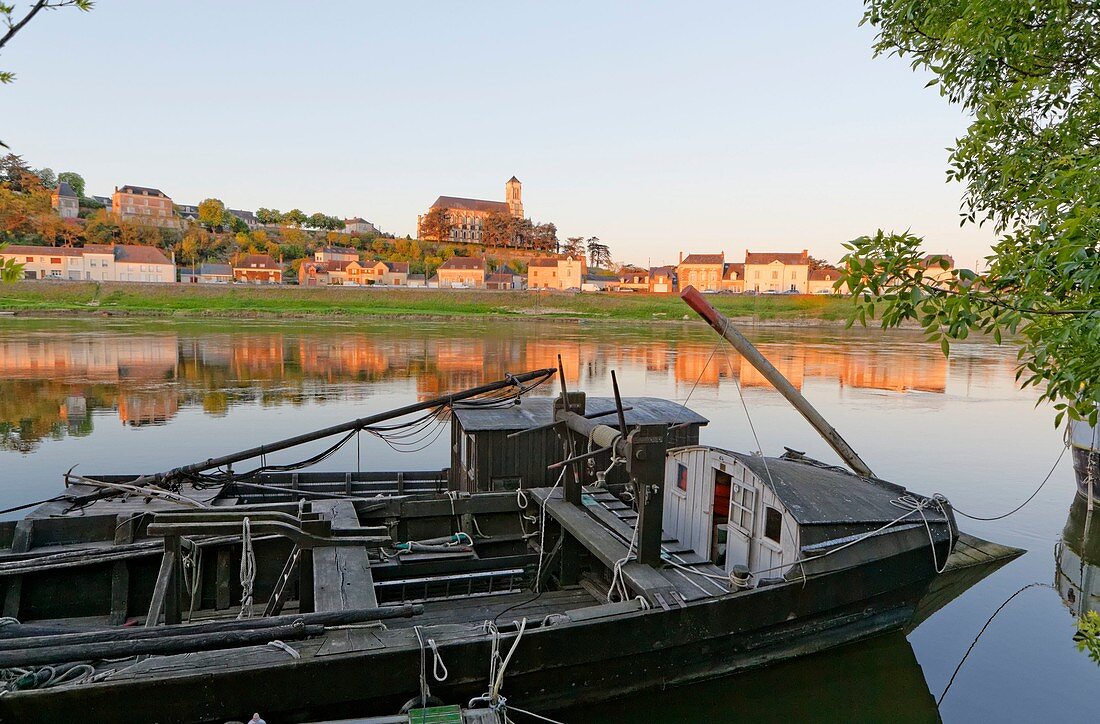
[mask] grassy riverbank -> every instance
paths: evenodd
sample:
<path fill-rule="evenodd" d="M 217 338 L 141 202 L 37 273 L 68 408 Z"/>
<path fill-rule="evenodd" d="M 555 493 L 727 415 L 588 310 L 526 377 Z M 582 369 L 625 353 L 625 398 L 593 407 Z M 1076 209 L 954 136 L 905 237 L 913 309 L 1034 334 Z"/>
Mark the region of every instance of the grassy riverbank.
<path fill-rule="evenodd" d="M 158 317 L 287 318 L 345 318 L 361 316 L 417 316 L 432 317 L 501 316 L 630 320 L 679 319 L 690 312 L 677 296 L 594 293 L 579 294 L 456 290 L 280 287 L 72 282 L 38 282 L 0 285 L 0 310 L 33 316 L 134 315 Z M 760 296 L 715 295 L 708 297 L 720 311 L 732 317 L 774 321 L 820 320 L 829 323 L 845 319 L 851 301 L 845 298 L 776 295 Z"/>

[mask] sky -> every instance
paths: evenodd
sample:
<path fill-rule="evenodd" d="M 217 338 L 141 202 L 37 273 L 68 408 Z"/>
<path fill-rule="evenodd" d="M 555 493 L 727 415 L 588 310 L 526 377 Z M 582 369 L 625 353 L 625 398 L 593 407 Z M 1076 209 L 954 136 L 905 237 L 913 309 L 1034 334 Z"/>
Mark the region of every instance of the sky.
<path fill-rule="evenodd" d="M 729 262 L 743 259 L 744 251 L 801 251 L 835 262 L 844 242 L 880 228 L 921 234 L 929 251 L 952 253 L 959 266 L 971 266 L 990 249 L 990 231 L 958 225 L 962 186 L 946 183 L 947 151 L 969 122 L 902 60 L 872 57 L 873 28 L 858 27 L 863 5 L 855 0 L 760 2 L 518 2 L 319 2 L 167 0 L 99 0 L 90 14 L 68 9 L 39 14 L 3 51 L 0 68 L 17 73 L 16 83 L 0 88 L 0 137 L 33 166 L 81 172 L 89 194 L 108 195 L 123 183 L 158 187 L 180 204 L 217 196 L 233 209 L 275 208 L 364 217 L 396 235 L 415 234 L 416 218 L 440 195 L 504 200 L 504 182 L 514 174 L 523 182 L 524 212 L 536 222 L 554 221 L 561 237 L 598 236 L 621 263 L 675 263 L 679 253 L 724 251 Z"/>

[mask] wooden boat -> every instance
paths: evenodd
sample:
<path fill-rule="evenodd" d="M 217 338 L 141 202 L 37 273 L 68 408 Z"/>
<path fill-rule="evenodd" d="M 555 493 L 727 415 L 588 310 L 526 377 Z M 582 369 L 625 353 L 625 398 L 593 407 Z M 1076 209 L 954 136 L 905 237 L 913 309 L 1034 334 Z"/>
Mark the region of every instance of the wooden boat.
<path fill-rule="evenodd" d="M 223 721 L 259 709 L 284 721 L 385 714 L 438 699 L 477 708 L 547 711 L 639 690 L 706 679 L 906 627 L 947 597 L 937 582 L 981 557 L 953 555 L 960 543 L 998 565 L 1020 554 L 959 533 L 948 502 L 794 453 L 768 458 L 698 444 L 704 418 L 680 404 L 646 397 L 591 398 L 563 387 L 555 399 L 530 394 L 555 371 L 538 370 L 467 391 L 226 456 L 126 480 L 104 476 L 70 477 L 67 491 L 14 524 L 0 524 L 0 573 L 7 621 L 0 629 L 0 654 L 6 689 L 0 700 L 3 721 L 49 721 L 94 715 L 113 722 Z M 450 411 L 451 465 L 445 470 L 407 473 L 309 473 L 265 464 L 243 473 L 231 466 L 326 437 L 346 441 L 359 430 L 384 435 L 439 419 Z"/>
<path fill-rule="evenodd" d="M 1070 420 L 1068 424 L 1067 439 L 1073 458 L 1073 464 L 1078 493 L 1083 498 L 1100 499 L 1100 425 L 1091 425 L 1082 420 Z"/>

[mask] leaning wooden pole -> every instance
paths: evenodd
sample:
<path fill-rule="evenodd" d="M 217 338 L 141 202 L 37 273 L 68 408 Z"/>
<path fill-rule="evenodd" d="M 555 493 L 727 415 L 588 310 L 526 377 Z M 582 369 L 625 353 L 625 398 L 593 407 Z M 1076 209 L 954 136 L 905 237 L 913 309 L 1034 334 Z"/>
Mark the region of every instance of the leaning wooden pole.
<path fill-rule="evenodd" d="M 354 420 L 229 454 L 196 462 L 153 475 L 141 476 L 127 484 L 131 486 L 158 485 L 164 482 L 265 455 L 339 434 L 363 429 L 371 425 L 391 420 L 413 413 L 449 405 L 531 381 L 552 376 L 557 371 L 551 367 L 509 376 L 504 379 Z M 117 495 L 118 491 L 106 491 L 80 497 L 81 502 Z"/>
<path fill-rule="evenodd" d="M 736 329 L 729 319 L 716 310 L 693 286 L 689 286 L 681 292 L 681 298 L 721 336 L 726 340 L 774 386 L 817 431 L 851 469 L 862 476 L 874 477 L 873 472 L 854 450 L 811 404 L 770 362 L 755 346 Z"/>

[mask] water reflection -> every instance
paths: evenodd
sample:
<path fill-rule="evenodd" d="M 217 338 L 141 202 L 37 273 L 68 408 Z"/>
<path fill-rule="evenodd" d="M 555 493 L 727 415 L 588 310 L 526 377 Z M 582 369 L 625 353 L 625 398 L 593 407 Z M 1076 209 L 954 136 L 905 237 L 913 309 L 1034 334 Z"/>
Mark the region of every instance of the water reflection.
<path fill-rule="evenodd" d="M 581 382 L 603 379 L 611 367 L 667 381 L 678 389 L 711 388 L 719 390 L 735 382 L 749 389 L 769 385 L 753 368 L 704 335 L 675 327 L 631 329 L 629 334 L 576 334 L 575 326 L 563 325 L 548 335 L 546 326 L 512 325 L 502 334 L 499 329 L 456 331 L 451 325 L 415 325 L 360 328 L 307 327 L 302 329 L 145 331 L 133 328 L 61 331 L 16 325 L 0 330 L 0 447 L 31 453 L 44 439 L 90 434 L 95 417 L 112 412 L 124 425 L 138 427 L 168 423 L 183 410 L 196 409 L 208 415 L 223 415 L 234 405 L 259 402 L 264 405 L 302 404 L 307 401 L 363 399 L 373 388 L 357 383 L 412 379 L 419 400 L 502 376 L 507 372 L 556 365 L 560 354 L 568 378 Z M 917 345 L 880 349 L 855 338 L 840 346 L 826 332 L 800 333 L 796 340 L 770 341 L 767 332 L 755 335 L 763 352 L 800 389 L 808 380 L 832 380 L 843 388 L 944 393 L 950 376 L 986 377 L 1003 372 L 1003 360 L 964 355 L 949 362 L 933 346 Z"/>
<path fill-rule="evenodd" d="M 1076 496 L 1070 510 L 1062 536 L 1056 550 L 1055 586 L 1065 604 L 1074 616 L 1080 618 L 1090 611 L 1100 612 L 1100 521 L 1096 510 L 1089 516 L 1086 500 Z"/>

